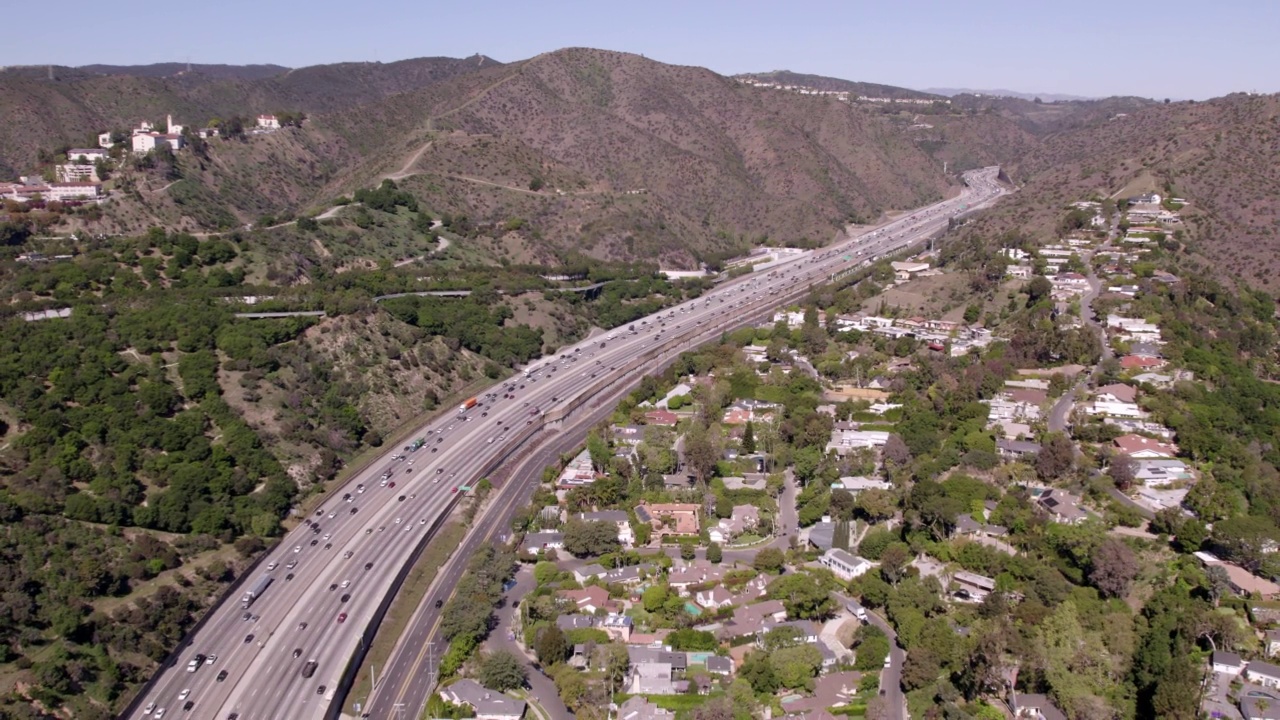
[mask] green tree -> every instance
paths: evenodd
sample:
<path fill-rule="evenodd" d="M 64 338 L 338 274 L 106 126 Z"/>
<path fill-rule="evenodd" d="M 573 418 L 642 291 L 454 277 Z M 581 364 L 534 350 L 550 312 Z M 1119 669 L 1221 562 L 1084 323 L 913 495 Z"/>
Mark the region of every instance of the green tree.
<path fill-rule="evenodd" d="M 890 646 L 887 636 L 876 626 L 868 624 L 860 627 L 855 637 L 855 669 L 862 671 L 875 671 L 882 669 L 885 658 L 889 656 Z"/>
<path fill-rule="evenodd" d="M 782 600 L 790 618 L 817 620 L 831 616 L 835 611 L 836 603 L 825 584 L 816 580 L 815 576 L 805 573 L 789 573 L 773 580 L 768 586 L 768 593 L 770 598 Z"/>
<path fill-rule="evenodd" d="M 712 542 L 708 546 L 706 553 L 706 558 L 708 562 L 717 564 L 721 562 L 723 556 L 722 549 L 719 543 Z"/>
<path fill-rule="evenodd" d="M 479 663 L 479 679 L 482 685 L 490 689 L 502 692 L 523 687 L 527 681 L 527 671 L 521 661 L 511 652 L 504 650 L 498 650 L 481 656 Z"/>
<path fill-rule="evenodd" d="M 568 658 L 570 648 L 563 632 L 554 624 L 541 629 L 535 638 L 534 647 L 535 654 L 542 665 L 548 667 L 564 662 Z"/>
<path fill-rule="evenodd" d="M 583 557 L 594 557 L 615 552 L 621 547 L 617 535 L 617 526 L 612 522 L 571 519 L 565 525 L 563 529 L 564 550 L 576 556 Z"/>
<path fill-rule="evenodd" d="M 754 423 L 749 419 L 745 425 L 743 435 L 741 441 L 742 451 L 747 454 L 751 454 L 755 452 L 756 448 L 754 433 Z"/>
<path fill-rule="evenodd" d="M 753 566 L 758 572 L 778 575 L 782 570 L 785 561 L 785 557 L 780 549 L 772 547 L 766 547 L 758 551 L 753 561 Z"/>
<path fill-rule="evenodd" d="M 739 671 L 739 677 L 745 680 L 758 695 L 773 695 L 781 685 L 768 656 L 764 653 L 759 651 L 752 651 L 744 658 L 742 666 Z"/>
<path fill-rule="evenodd" d="M 822 656 L 816 646 L 805 644 L 781 649 L 770 655 L 770 662 L 781 686 L 791 689 L 813 690 L 813 680 L 821 666 Z"/>

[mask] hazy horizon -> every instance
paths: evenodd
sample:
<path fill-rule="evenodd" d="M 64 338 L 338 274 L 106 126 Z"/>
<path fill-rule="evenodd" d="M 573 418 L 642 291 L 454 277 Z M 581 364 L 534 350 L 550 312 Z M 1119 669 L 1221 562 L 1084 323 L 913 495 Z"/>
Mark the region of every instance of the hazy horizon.
<path fill-rule="evenodd" d="M 38 5 L 22 4 L 6 13 L 16 27 L 24 27 L 24 41 L 0 50 L 0 65 L 144 65 L 163 62 L 299 67 L 340 62 L 387 62 L 425 56 L 467 57 L 479 53 L 507 63 L 565 47 L 582 46 L 636 53 L 666 63 L 702 66 L 726 75 L 777 69 L 913 88 L 981 88 L 1090 97 L 1121 95 L 1202 99 L 1240 91 L 1280 92 L 1280 44 L 1271 43 L 1270 30 L 1280 25 L 1280 3 L 1240 2 L 1232 13 L 1205 12 L 1204 5 L 1174 0 L 1145 15 L 1116 14 L 1114 5 L 1088 0 L 1068 10 L 996 0 L 972 8 L 908 0 L 892 5 L 822 2 L 789 3 L 783 12 L 760 0 L 687 4 L 660 0 L 639 6 L 617 8 L 582 2 L 518 3 L 481 0 L 456 7 L 425 8 L 405 0 L 391 0 L 366 12 L 351 12 L 349 6 L 321 0 L 294 9 L 228 0 L 212 12 L 191 4 L 164 8 L 163 23 L 142 27 L 129 10 L 107 15 L 83 0 L 66 0 L 59 23 L 48 23 Z"/>

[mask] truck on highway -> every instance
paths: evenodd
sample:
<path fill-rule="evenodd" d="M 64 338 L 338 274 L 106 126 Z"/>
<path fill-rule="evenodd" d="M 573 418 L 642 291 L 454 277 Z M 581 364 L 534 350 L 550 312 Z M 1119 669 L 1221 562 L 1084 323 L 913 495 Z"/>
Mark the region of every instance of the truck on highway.
<path fill-rule="evenodd" d="M 272 576 L 264 574 L 259 579 L 242 597 L 242 605 L 244 609 L 248 609 L 262 594 L 273 581 Z"/>
<path fill-rule="evenodd" d="M 477 402 L 478 402 L 476 397 L 471 397 L 473 398 L 469 398 L 462 403 L 459 408 L 459 413 L 464 413 L 468 410 L 476 406 Z"/>
<path fill-rule="evenodd" d="M 302 668 L 301 675 L 304 678 L 309 678 L 313 676 L 318 666 L 318 661 L 315 659 L 309 659 Z"/>
<path fill-rule="evenodd" d="M 425 438 L 417 438 L 409 447 L 411 452 L 415 451 L 419 449 L 425 445 Z"/>

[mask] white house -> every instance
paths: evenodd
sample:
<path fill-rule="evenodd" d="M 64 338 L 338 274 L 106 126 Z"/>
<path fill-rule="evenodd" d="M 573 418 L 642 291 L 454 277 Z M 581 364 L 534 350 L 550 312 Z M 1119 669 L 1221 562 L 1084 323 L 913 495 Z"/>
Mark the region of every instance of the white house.
<path fill-rule="evenodd" d="M 897 281 L 902 282 L 909 280 L 912 276 L 916 275 L 929 269 L 930 263 L 914 262 L 892 262 L 891 267 L 895 273 L 895 277 Z"/>
<path fill-rule="evenodd" d="M 1098 399 L 1093 402 L 1089 408 L 1089 412 L 1093 415 L 1139 419 L 1147 418 L 1147 414 L 1135 403 Z"/>
<path fill-rule="evenodd" d="M 136 154 L 144 154 L 161 145 L 167 145 L 174 151 L 180 150 L 184 145 L 184 140 L 181 135 L 173 134 L 147 133 L 140 133 L 132 136 L 132 151 Z"/>
<path fill-rule="evenodd" d="M 112 133 L 108 131 L 98 134 L 98 142 L 100 147 L 105 148 L 109 148 L 113 145 L 112 140 Z"/>
<path fill-rule="evenodd" d="M 830 441 L 826 447 L 826 453 L 835 450 L 838 454 L 843 455 L 853 449 L 861 448 L 882 447 L 886 444 L 890 433 L 886 431 L 856 430 L 833 430 Z"/>
<path fill-rule="evenodd" d="M 488 689 L 471 679 L 463 679 L 441 689 L 439 693 L 442 699 L 453 704 L 470 706 L 475 712 L 475 717 L 479 720 L 519 720 L 524 714 L 526 705 L 523 701 L 512 698 L 502 693 Z"/>
<path fill-rule="evenodd" d="M 1239 675 L 1244 669 L 1244 661 L 1239 659 L 1241 657 L 1233 652 L 1227 652 L 1224 650 L 1214 652 L 1210 661 L 1213 666 L 1213 671 L 1230 675 Z"/>
<path fill-rule="evenodd" d="M 75 163 L 92 163 L 101 160 L 105 160 L 109 157 L 107 151 L 102 148 L 74 148 L 67 150 L 66 154 L 68 162 Z"/>
<path fill-rule="evenodd" d="M 863 574 L 872 568 L 872 564 L 868 561 L 839 548 L 833 548 L 826 551 L 819 559 L 819 563 L 828 568 L 840 579 L 848 581 Z"/>
<path fill-rule="evenodd" d="M 281 125 L 277 117 L 273 115 L 259 115 L 257 118 L 257 127 L 267 129 L 279 129 Z"/>
<path fill-rule="evenodd" d="M 1246 678 L 1250 681 L 1266 687 L 1280 689 L 1280 668 L 1272 664 L 1260 661 L 1250 661 L 1244 671 Z"/>

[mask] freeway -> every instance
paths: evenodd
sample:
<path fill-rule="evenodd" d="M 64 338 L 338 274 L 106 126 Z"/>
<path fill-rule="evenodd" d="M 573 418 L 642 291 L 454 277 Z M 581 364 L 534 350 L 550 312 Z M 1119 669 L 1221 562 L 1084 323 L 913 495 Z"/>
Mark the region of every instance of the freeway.
<path fill-rule="evenodd" d="M 996 167 L 966 173 L 966 187 L 959 196 L 922 209 L 828 248 L 796 255 L 797 259 L 759 276 L 747 276 L 722 285 L 693 300 L 561 350 L 478 397 L 475 406 L 442 414 L 414 433 L 426 441 L 420 450 L 389 449 L 384 456 L 347 480 L 308 521 L 291 531 L 249 574 L 240 590 L 248 589 L 264 573 L 274 580 L 246 609 L 234 594 L 212 609 L 184 643 L 174 661 L 162 668 L 124 718 L 158 717 L 160 709 L 183 717 L 241 720 L 326 717 L 334 703 L 338 683 L 350 663 L 373 638 L 385 604 L 436 523 L 449 513 L 469 486 L 495 469 L 545 426 L 555 426 L 611 386 L 637 381 L 651 363 L 720 336 L 722 330 L 762 311 L 797 298 L 833 274 L 909 247 L 946 227 L 948 220 L 993 202 L 1004 192 L 996 181 Z M 494 491 L 492 503 L 500 506 L 522 482 L 515 478 Z M 386 716 L 390 708 L 372 708 L 374 715 Z M 208 659 L 189 667 L 198 654 Z M 315 673 L 302 675 L 312 661 Z"/>

